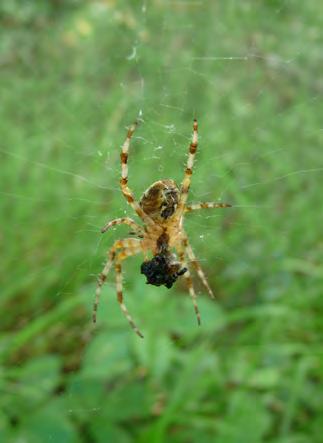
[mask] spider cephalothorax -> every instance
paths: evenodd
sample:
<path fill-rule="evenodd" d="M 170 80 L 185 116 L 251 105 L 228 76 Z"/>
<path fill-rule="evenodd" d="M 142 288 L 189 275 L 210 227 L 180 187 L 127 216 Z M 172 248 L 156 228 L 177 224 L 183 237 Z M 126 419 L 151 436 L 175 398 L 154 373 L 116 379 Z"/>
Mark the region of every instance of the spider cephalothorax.
<path fill-rule="evenodd" d="M 142 263 L 141 268 L 141 273 L 145 275 L 147 279 L 146 283 L 151 284 L 157 286 L 165 285 L 167 288 L 171 288 L 179 276 L 183 275 L 187 270 L 187 268 L 183 268 L 179 262 L 174 261 L 174 255 L 169 253 L 161 253 L 154 256 L 152 260 Z"/>
<path fill-rule="evenodd" d="M 152 284 L 157 286 L 164 285 L 169 288 L 174 284 L 178 277 L 183 275 L 192 299 L 198 322 L 200 325 L 200 315 L 197 304 L 196 296 L 187 262 L 194 268 L 210 296 L 214 297 L 203 271 L 193 252 L 183 227 L 184 214 L 198 209 L 231 207 L 229 204 L 209 202 L 186 204 L 190 185 L 194 160 L 197 148 L 197 121 L 194 119 L 193 130 L 193 137 L 189 147 L 188 158 L 183 180 L 179 189 L 174 181 L 170 179 L 156 181 L 146 190 L 138 203 L 128 185 L 128 153 L 131 138 L 138 123 L 133 124 L 128 130 L 127 137 L 122 147 L 121 158 L 122 173 L 120 182 L 123 195 L 145 225 L 141 226 L 128 217 L 119 218 L 108 222 L 101 230 L 102 234 L 114 225 L 125 224 L 131 227 L 131 232 L 138 238 L 128 238 L 115 241 L 108 253 L 108 259 L 103 271 L 99 275 L 93 312 L 93 321 L 96 322 L 96 314 L 102 287 L 113 264 L 115 268 L 117 297 L 121 309 L 132 327 L 139 336 L 144 337 L 135 324 L 126 307 L 123 300 L 121 264 L 124 259 L 139 253 L 144 253 L 145 260 L 141 267 L 141 272 L 146 276 L 148 284 Z M 152 253 L 153 259 L 147 260 L 148 253 Z"/>

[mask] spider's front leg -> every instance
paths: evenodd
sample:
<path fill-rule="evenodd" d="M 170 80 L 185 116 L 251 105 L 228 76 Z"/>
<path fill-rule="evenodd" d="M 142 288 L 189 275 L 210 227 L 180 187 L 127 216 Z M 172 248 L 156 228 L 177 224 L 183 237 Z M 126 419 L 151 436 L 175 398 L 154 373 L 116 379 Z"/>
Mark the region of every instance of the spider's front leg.
<path fill-rule="evenodd" d="M 192 264 L 203 284 L 207 290 L 211 298 L 215 298 L 212 290 L 209 285 L 205 275 L 190 245 L 187 237 L 185 233 L 186 232 L 182 232 L 179 242 L 176 246 L 176 250 L 182 267 L 186 269 L 184 276 L 191 297 L 193 302 L 195 312 L 199 326 L 201 323 L 201 319 L 197 302 L 197 296 L 194 288 L 193 283 L 185 255 L 187 255 L 190 264 Z"/>
<path fill-rule="evenodd" d="M 203 284 L 212 299 L 214 299 L 215 298 L 212 290 L 209 284 L 202 268 L 194 253 L 186 235 L 185 233 L 185 236 L 182 241 L 183 246 L 186 254 L 187 255 L 190 262 L 194 268 Z"/>
<path fill-rule="evenodd" d="M 96 323 L 98 306 L 100 301 L 101 291 L 102 293 L 102 287 L 106 280 L 109 272 L 114 261 L 117 263 L 132 255 L 142 252 L 142 242 L 138 239 L 134 239 L 130 238 L 130 239 L 117 240 L 110 249 L 108 253 L 108 259 L 102 271 L 99 275 L 97 285 L 95 296 L 95 300 L 93 308 L 93 322 Z M 123 250 L 118 253 L 116 252 L 121 249 Z M 122 309 L 124 313 L 124 309 L 122 308 Z"/>
<path fill-rule="evenodd" d="M 124 302 L 123 295 L 122 272 L 121 261 L 131 255 L 135 253 L 142 252 L 139 249 L 138 252 L 123 252 L 119 254 L 116 259 L 115 268 L 116 281 L 117 299 L 121 309 L 123 313 L 127 319 L 130 325 L 137 335 L 142 338 L 144 337 L 140 330 L 136 325 L 126 306 Z"/>

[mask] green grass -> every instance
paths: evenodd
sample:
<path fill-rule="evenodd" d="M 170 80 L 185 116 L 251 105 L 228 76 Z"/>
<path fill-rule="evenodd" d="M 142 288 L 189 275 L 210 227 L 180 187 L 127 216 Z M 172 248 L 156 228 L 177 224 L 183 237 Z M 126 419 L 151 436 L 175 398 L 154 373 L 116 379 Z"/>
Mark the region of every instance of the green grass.
<path fill-rule="evenodd" d="M 315 1 L 173 2 L 164 1 L 140 2 L 121 1 L 24 3 L 6 0 L 0 7 L 0 89 L 1 229 L 0 442 L 50 442 L 227 443 L 320 443 L 323 428 L 322 363 L 322 232 L 321 223 L 322 153 L 322 26 L 323 8 Z M 216 303 L 209 300 L 196 280 L 203 325 L 198 329 L 190 299 L 181 280 L 170 290 L 148 286 L 139 271 L 142 256 L 125 262 L 125 297 L 130 311 L 146 337 L 142 340 L 135 336 L 118 308 L 112 275 L 104 289 L 95 330 L 90 322 L 96 279 L 113 240 L 128 235 L 124 226 L 102 236 L 99 231 L 106 221 L 125 214 L 134 216 L 119 192 L 119 152 L 129 124 L 142 112 L 143 121 L 133 141 L 129 162 L 130 184 L 138 197 L 155 180 L 168 177 L 181 181 L 194 115 L 199 119 L 200 142 L 190 199 L 231 201 L 233 209 L 188 214 L 186 224 L 193 247 L 217 296 Z"/>

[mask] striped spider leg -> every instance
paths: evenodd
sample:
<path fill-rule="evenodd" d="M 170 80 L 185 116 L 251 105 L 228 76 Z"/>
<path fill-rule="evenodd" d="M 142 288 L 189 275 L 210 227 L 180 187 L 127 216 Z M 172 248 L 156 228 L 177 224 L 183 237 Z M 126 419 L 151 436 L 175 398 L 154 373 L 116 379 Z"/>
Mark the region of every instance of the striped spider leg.
<path fill-rule="evenodd" d="M 124 217 L 122 218 L 118 218 L 106 223 L 102 229 L 101 228 L 101 233 L 104 233 L 112 227 L 117 225 L 124 224 L 129 226 L 133 229 L 134 233 L 141 237 L 142 237 L 143 233 L 144 232 L 142 227 L 135 222 L 135 221 L 128 217 Z"/>
<path fill-rule="evenodd" d="M 183 275 L 193 303 L 194 309 L 198 324 L 199 326 L 201 323 L 201 318 L 197 302 L 197 297 L 193 284 L 192 278 L 185 258 L 185 254 L 184 250 L 182 246 L 179 246 L 176 248 L 179 260 L 181 265 L 186 271 Z"/>
<path fill-rule="evenodd" d="M 185 206 L 185 213 L 187 212 L 191 212 L 196 210 L 205 209 L 223 208 L 227 208 L 232 207 L 232 205 L 227 203 L 206 202 L 205 202 L 196 202 L 198 203 L 193 203 Z"/>
<path fill-rule="evenodd" d="M 121 262 L 125 259 L 132 255 L 138 254 L 138 253 L 142 252 L 142 246 L 140 240 L 136 247 L 130 247 L 129 245 L 121 252 L 117 255 L 115 263 L 116 288 L 117 292 L 117 296 L 118 302 L 123 313 L 127 319 L 130 325 L 134 331 L 139 337 L 144 338 L 143 334 L 141 332 L 136 325 L 134 321 L 128 311 L 123 299 L 123 294 L 122 273 Z M 130 240 L 139 240 L 135 239 L 127 239 Z"/>
<path fill-rule="evenodd" d="M 93 322 L 96 323 L 96 316 L 103 285 L 111 268 L 113 263 L 115 268 L 117 297 L 121 310 L 136 333 L 141 337 L 143 336 L 130 315 L 123 300 L 122 279 L 122 271 L 121 262 L 131 256 L 143 252 L 146 256 L 146 251 L 141 240 L 131 238 L 129 239 L 117 240 L 108 252 L 108 259 L 104 268 L 99 276 L 97 285 L 94 305 L 93 310 Z M 120 158 L 121 158 L 121 178 L 120 183 L 122 192 L 129 204 L 148 227 L 152 228 L 155 224 L 151 218 L 146 214 L 135 199 L 131 190 L 128 186 L 128 167 L 127 165 L 130 142 L 137 125 L 136 121 L 128 130 L 126 139 L 122 146 Z M 100 233 L 104 233 L 114 226 L 122 224 L 130 226 L 137 237 L 143 238 L 145 233 L 144 228 L 139 225 L 129 217 L 125 217 L 115 219 L 105 224 Z M 120 248 L 122 252 L 117 252 Z"/>
<path fill-rule="evenodd" d="M 189 262 L 193 267 L 194 268 L 207 291 L 211 298 L 214 299 L 215 297 L 213 292 L 209 284 L 202 268 L 194 253 L 186 235 L 185 233 L 185 237 L 183 239 L 183 246 L 186 254 L 189 260 Z"/>
<path fill-rule="evenodd" d="M 134 331 L 141 337 L 143 336 L 131 317 L 123 300 L 122 282 L 121 263 L 124 260 L 129 257 L 137 254 L 143 251 L 141 240 L 130 238 L 129 239 L 117 240 L 108 252 L 108 259 L 103 269 L 98 278 L 97 286 L 95 296 L 95 300 L 93 308 L 93 322 L 96 323 L 96 316 L 103 285 L 106 280 L 113 263 L 115 264 L 117 298 L 121 309 Z M 119 249 L 122 250 L 118 252 Z"/>
<path fill-rule="evenodd" d="M 184 212 L 190 212 L 196 210 L 210 208 L 225 208 L 230 207 L 233 205 L 225 203 L 205 202 L 199 202 L 186 205 L 186 203 L 190 186 L 193 169 L 194 161 L 198 145 L 198 124 L 196 119 L 194 119 L 193 126 L 193 135 L 192 140 L 189 147 L 189 153 L 184 178 L 181 185 L 181 193 L 180 200 L 178 206 L 178 211 L 180 215 Z"/>
<path fill-rule="evenodd" d="M 135 122 L 130 127 L 128 130 L 126 139 L 123 145 L 120 157 L 121 161 L 121 178 L 120 183 L 122 192 L 127 201 L 133 209 L 146 225 L 153 225 L 154 223 L 152 219 L 146 214 L 135 199 L 133 194 L 131 190 L 128 186 L 128 155 L 131 139 L 136 128 L 139 123 Z"/>
<path fill-rule="evenodd" d="M 193 127 L 193 133 L 192 140 L 189 147 L 189 151 L 186 168 L 180 190 L 181 193 L 177 209 L 177 214 L 179 226 L 182 226 L 182 221 L 183 213 L 190 212 L 201 209 L 210 208 L 222 208 L 231 207 L 231 204 L 210 202 L 200 202 L 187 205 L 186 204 L 192 177 L 194 161 L 198 145 L 198 127 L 197 120 L 194 118 Z M 183 267 L 187 267 L 186 256 L 198 275 L 211 298 L 215 298 L 212 290 L 209 284 L 202 268 L 194 253 L 192 248 L 189 243 L 187 236 L 181 227 L 181 246 L 176 248 Z M 190 273 L 188 270 L 184 276 L 188 289 L 192 298 L 196 315 L 198 320 L 198 324 L 200 324 L 200 316 L 197 304 L 197 299 Z"/>
<path fill-rule="evenodd" d="M 182 231 L 180 244 L 176 246 L 177 253 L 182 267 L 186 269 L 185 275 L 183 275 L 193 303 L 194 309 L 197 319 L 198 325 L 202 324 L 201 323 L 201 318 L 197 302 L 197 296 L 194 287 L 191 275 L 189 269 L 188 263 L 192 265 L 210 296 L 211 298 L 215 299 L 213 292 L 208 283 L 207 279 L 201 266 L 194 253 L 186 235 L 183 231 Z M 189 261 L 189 262 L 186 261 L 186 255 Z"/>
<path fill-rule="evenodd" d="M 189 147 L 189 152 L 185 171 L 183 180 L 181 184 L 180 191 L 180 198 L 178 204 L 177 211 L 178 217 L 181 217 L 184 211 L 189 191 L 193 169 L 192 170 L 198 145 L 198 124 L 196 119 L 194 119 L 193 124 L 193 133 L 192 140 Z"/>
<path fill-rule="evenodd" d="M 198 144 L 198 124 L 196 119 L 193 120 L 193 133 L 192 140 L 189 147 L 189 152 L 186 167 L 180 189 L 180 194 L 175 216 L 175 221 L 174 225 L 177 225 L 179 230 L 179 239 L 175 246 L 181 266 L 187 271 L 183 275 L 192 300 L 198 324 L 201 325 L 201 319 L 197 301 L 197 296 L 193 284 L 192 278 L 186 262 L 185 253 L 187 245 L 185 242 L 187 240 L 182 230 L 182 221 L 191 181 L 191 177 L 193 172 L 193 166 Z"/>

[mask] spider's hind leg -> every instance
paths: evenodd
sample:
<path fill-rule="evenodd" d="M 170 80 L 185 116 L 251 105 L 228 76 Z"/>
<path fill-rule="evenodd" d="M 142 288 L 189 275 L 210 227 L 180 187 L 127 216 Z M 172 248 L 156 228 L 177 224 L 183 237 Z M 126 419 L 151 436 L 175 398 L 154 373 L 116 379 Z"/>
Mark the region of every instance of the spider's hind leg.
<path fill-rule="evenodd" d="M 181 192 L 180 199 L 177 210 L 180 216 L 183 213 L 187 199 L 190 187 L 192 172 L 193 174 L 193 169 L 194 161 L 198 145 L 198 124 L 196 119 L 194 119 L 193 126 L 193 133 L 192 140 L 189 147 L 189 152 L 185 171 L 183 180 L 181 186 Z"/>
<path fill-rule="evenodd" d="M 122 146 L 122 149 L 120 157 L 121 161 L 121 177 L 120 184 L 122 192 L 127 201 L 140 218 L 148 225 L 152 225 L 154 223 L 149 216 L 145 213 L 136 200 L 131 190 L 128 185 L 128 156 L 131 139 L 136 128 L 139 123 L 135 122 L 130 127 L 128 130 L 126 139 Z"/>
<path fill-rule="evenodd" d="M 208 209 L 223 208 L 227 208 L 232 207 L 232 205 L 228 203 L 214 202 L 198 202 L 196 203 L 192 203 L 188 205 L 186 205 L 185 210 L 185 212 L 190 212 L 202 209 Z"/>
<path fill-rule="evenodd" d="M 143 231 L 142 227 L 135 222 L 135 221 L 128 217 L 124 217 L 122 218 L 118 218 L 106 223 L 102 229 L 101 228 L 101 233 L 104 233 L 112 227 L 117 225 L 124 224 L 130 226 L 135 233 L 135 234 L 142 235 Z"/>

